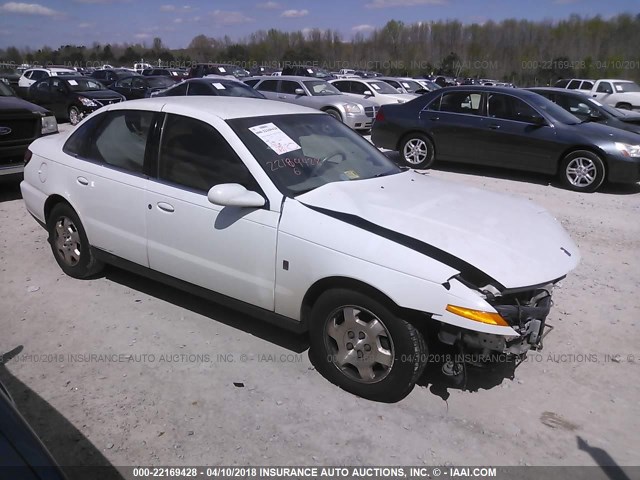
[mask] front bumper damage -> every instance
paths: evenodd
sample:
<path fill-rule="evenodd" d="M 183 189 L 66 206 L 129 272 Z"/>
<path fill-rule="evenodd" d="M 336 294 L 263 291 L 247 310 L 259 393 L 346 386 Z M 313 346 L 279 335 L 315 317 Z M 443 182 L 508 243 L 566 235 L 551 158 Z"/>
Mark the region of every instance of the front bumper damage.
<path fill-rule="evenodd" d="M 495 289 L 481 289 L 486 300 L 509 324 L 518 335 L 509 337 L 468 330 L 442 323 L 438 333 L 439 340 L 446 345 L 455 347 L 457 354 L 452 357 L 443 368 L 444 374 L 456 374 L 464 370 L 462 363 L 477 366 L 494 363 L 496 358 L 503 360 L 523 360 L 529 350 L 542 350 L 544 337 L 554 328 L 546 322 L 552 305 L 552 293 L 554 286 L 560 279 L 546 285 L 525 289 L 499 291 Z"/>

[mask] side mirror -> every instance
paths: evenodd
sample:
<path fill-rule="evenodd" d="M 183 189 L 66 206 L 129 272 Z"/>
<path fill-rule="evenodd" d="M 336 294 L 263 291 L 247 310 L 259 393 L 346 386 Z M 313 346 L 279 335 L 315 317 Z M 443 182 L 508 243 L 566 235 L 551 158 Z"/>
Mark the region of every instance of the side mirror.
<path fill-rule="evenodd" d="M 602 119 L 602 114 L 598 111 L 594 109 L 591 109 L 588 116 L 591 121 L 598 121 Z"/>
<path fill-rule="evenodd" d="M 543 126 L 547 124 L 545 118 L 540 115 L 534 115 L 532 116 L 531 116 L 529 121 L 534 125 L 539 126 Z"/>
<path fill-rule="evenodd" d="M 265 205 L 265 200 L 261 195 L 256 192 L 250 191 L 240 184 L 232 183 L 215 185 L 208 191 L 208 200 L 213 204 L 223 206 L 231 206 L 257 208 L 261 207 Z"/>
<path fill-rule="evenodd" d="M 306 95 L 305 90 L 301 88 L 296 88 L 295 91 L 295 95 L 301 96 Z"/>

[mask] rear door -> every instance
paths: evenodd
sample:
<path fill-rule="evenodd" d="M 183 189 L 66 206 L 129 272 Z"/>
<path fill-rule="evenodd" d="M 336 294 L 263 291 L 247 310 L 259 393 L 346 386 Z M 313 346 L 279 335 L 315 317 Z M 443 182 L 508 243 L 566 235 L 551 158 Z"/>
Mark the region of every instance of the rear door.
<path fill-rule="evenodd" d="M 57 77 L 53 77 L 49 78 L 50 88 L 49 94 L 50 96 L 50 108 L 56 116 L 61 118 L 66 116 L 68 108 L 70 92 L 65 82 Z"/>
<path fill-rule="evenodd" d="M 91 245 L 112 254 L 143 266 L 148 266 L 146 241 L 146 187 L 148 183 L 144 170 L 149 134 L 155 123 L 155 113 L 141 110 L 115 110 L 93 117 L 80 125 L 64 146 L 64 152 L 79 160 L 72 163 L 72 181 L 68 186 L 69 199 L 77 210 L 85 228 Z"/>
<path fill-rule="evenodd" d="M 438 96 L 419 113 L 420 126 L 431 135 L 435 145 L 436 159 L 441 160 L 458 161 L 468 163 L 481 163 L 478 152 L 484 134 L 485 122 L 483 115 L 484 111 L 484 93 L 477 91 L 454 90 Z"/>

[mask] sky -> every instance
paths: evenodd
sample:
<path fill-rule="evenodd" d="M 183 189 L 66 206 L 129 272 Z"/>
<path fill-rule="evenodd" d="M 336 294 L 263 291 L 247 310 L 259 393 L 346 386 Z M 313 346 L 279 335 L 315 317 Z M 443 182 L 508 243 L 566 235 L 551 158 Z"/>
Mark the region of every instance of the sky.
<path fill-rule="evenodd" d="M 625 12 L 635 14 L 640 13 L 640 0 L 331 0 L 158 0 L 86 0 L 6 2 L 0 1 L 0 48 L 11 46 L 37 48 L 47 45 L 55 48 L 67 44 L 90 46 L 94 43 L 144 43 L 150 45 L 154 37 L 161 37 L 164 44 L 171 48 L 187 47 L 193 37 L 200 34 L 218 38 L 228 34 L 233 40 L 238 40 L 258 30 L 273 28 L 289 31 L 317 28 L 338 30 L 345 39 L 351 39 L 356 32 L 367 33 L 393 19 L 408 23 L 454 19 L 467 23 L 482 23 L 489 20 L 498 21 L 509 18 L 536 20 L 565 18 L 574 13 L 584 16 L 600 15 L 606 18 Z"/>

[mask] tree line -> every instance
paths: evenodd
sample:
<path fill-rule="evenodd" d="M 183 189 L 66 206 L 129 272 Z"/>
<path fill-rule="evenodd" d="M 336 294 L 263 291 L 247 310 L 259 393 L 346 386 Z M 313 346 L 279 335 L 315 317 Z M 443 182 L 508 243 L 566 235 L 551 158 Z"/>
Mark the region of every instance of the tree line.
<path fill-rule="evenodd" d="M 567 19 L 536 21 L 510 19 L 505 21 L 467 24 L 454 20 L 407 23 L 391 20 L 384 26 L 346 40 L 338 31 L 330 29 L 287 32 L 274 29 L 257 31 L 243 38 L 232 40 L 229 36 L 218 37 L 201 34 L 193 38 L 186 49 L 171 49 L 164 45 L 161 38 L 154 38 L 152 43 L 122 44 L 65 45 L 58 48 L 44 47 L 38 50 L 22 49 L 12 46 L 0 50 L 0 61 L 15 64 L 61 64 L 83 66 L 101 64 L 130 65 L 143 59 L 149 63 L 184 67 L 197 62 L 217 62 L 234 63 L 249 69 L 253 66 L 281 67 L 285 63 L 308 64 L 334 71 L 343 68 L 377 71 L 387 74 L 417 76 L 436 74 L 464 77 L 489 78 L 524 85 L 537 85 L 549 83 L 561 78 L 601 78 L 610 77 L 640 80 L 640 14 L 621 14 L 611 18 L 571 16 Z"/>

